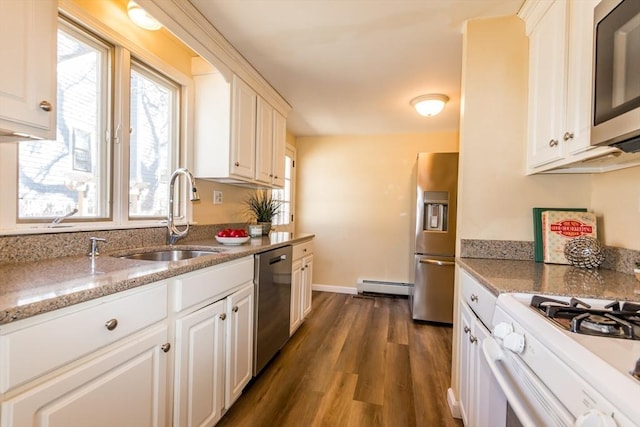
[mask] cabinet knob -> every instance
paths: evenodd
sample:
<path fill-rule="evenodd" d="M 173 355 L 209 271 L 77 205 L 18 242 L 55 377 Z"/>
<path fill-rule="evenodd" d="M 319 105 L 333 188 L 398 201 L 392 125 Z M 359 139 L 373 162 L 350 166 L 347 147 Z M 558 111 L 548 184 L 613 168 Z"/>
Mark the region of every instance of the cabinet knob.
<path fill-rule="evenodd" d="M 474 294 L 473 294 L 470 296 L 470 300 L 473 302 L 477 302 L 478 300 L 478 296 Z"/>
<path fill-rule="evenodd" d="M 566 141 L 567 141 L 574 138 L 574 133 L 572 132 L 565 132 L 563 136 L 563 140 Z"/>
<path fill-rule="evenodd" d="M 238 166 L 239 168 L 240 164 L 239 162 L 235 162 L 234 164 L 237 168 Z"/>
<path fill-rule="evenodd" d="M 548 144 L 549 144 L 549 147 L 554 147 L 558 145 L 558 140 L 552 139 L 551 139 Z"/>
<path fill-rule="evenodd" d="M 278 175 L 275 175 L 274 178 L 277 179 L 278 179 Z"/>
<path fill-rule="evenodd" d="M 464 326 L 464 328 L 463 329 L 465 334 L 470 332 L 470 328 L 468 326 Z"/>
<path fill-rule="evenodd" d="M 232 309 L 232 310 L 234 313 L 238 312 L 238 308 L 239 310 L 238 306 L 234 306 Z"/>
<path fill-rule="evenodd" d="M 469 341 L 473 344 L 477 342 L 477 337 L 476 337 L 472 335 L 469 336 Z"/>
<path fill-rule="evenodd" d="M 114 318 L 109 320 L 105 323 L 105 327 L 109 330 L 113 330 L 117 327 L 118 323 L 117 319 Z"/>
<path fill-rule="evenodd" d="M 269 174 L 269 177 L 272 178 L 275 176 L 273 174 Z"/>
<path fill-rule="evenodd" d="M 52 110 L 52 106 L 51 103 L 45 100 L 42 100 L 39 105 L 40 109 L 46 112 L 50 112 Z"/>
<path fill-rule="evenodd" d="M 163 352 L 167 353 L 171 348 L 171 344 L 169 343 L 165 343 L 160 347 Z"/>
<path fill-rule="evenodd" d="M 226 313 L 223 313 L 219 315 L 220 319 L 224 321 L 226 318 Z"/>

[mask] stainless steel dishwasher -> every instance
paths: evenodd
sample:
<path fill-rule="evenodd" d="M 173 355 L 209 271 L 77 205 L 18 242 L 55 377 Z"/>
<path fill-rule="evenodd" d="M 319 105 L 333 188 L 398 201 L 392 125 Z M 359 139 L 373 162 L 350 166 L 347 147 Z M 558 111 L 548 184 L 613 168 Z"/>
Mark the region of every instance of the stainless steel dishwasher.
<path fill-rule="evenodd" d="M 287 246 L 261 253 L 255 255 L 255 299 L 254 362 L 253 372 L 256 377 L 267 364 L 284 345 L 288 341 L 290 328 L 292 247 Z"/>

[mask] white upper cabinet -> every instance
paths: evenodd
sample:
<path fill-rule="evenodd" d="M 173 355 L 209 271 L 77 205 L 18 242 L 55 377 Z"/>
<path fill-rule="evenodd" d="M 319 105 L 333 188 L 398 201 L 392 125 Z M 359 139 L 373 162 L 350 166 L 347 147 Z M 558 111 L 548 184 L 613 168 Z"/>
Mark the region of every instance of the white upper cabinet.
<path fill-rule="evenodd" d="M 284 183 L 284 151 L 286 134 L 286 118 L 262 97 L 248 84 L 233 73 L 230 80 L 200 58 L 194 58 L 192 65 L 194 76 L 196 93 L 194 157 L 194 169 L 196 177 L 234 184 L 250 185 L 258 187 L 281 187 Z"/>
<path fill-rule="evenodd" d="M 608 147 L 590 147 L 590 127 L 592 84 L 593 38 L 593 11 L 599 0 L 559 0 L 543 2 L 528 0 L 519 14 L 525 20 L 529 42 L 529 78 L 527 164 L 527 175 L 542 172 L 599 172 L 632 165 L 619 162 L 613 166 L 596 160 L 618 151 Z M 581 163 L 590 159 L 596 159 L 589 163 Z"/>
<path fill-rule="evenodd" d="M 0 141 L 13 141 L 30 138 L 45 139 L 56 139 L 56 54 L 57 2 L 53 0 L 1 0 L 0 5 L 0 15 L 4 21 L 0 28 L 0 55 L 4 59 L 0 69 Z"/>

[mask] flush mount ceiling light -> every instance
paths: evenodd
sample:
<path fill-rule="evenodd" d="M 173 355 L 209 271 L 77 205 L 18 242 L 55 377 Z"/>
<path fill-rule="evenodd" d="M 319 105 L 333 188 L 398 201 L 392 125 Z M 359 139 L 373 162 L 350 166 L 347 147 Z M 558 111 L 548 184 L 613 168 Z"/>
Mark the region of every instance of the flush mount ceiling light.
<path fill-rule="evenodd" d="M 450 99 L 446 95 L 440 94 L 428 94 L 419 96 L 411 100 L 411 105 L 415 108 L 418 113 L 423 116 L 430 117 L 436 115 L 442 111 L 446 103 Z"/>
<path fill-rule="evenodd" d="M 158 30 L 163 26 L 145 10 L 140 6 L 132 0 L 129 0 L 127 8 L 128 14 L 131 20 L 138 26 L 144 29 L 153 31 Z"/>

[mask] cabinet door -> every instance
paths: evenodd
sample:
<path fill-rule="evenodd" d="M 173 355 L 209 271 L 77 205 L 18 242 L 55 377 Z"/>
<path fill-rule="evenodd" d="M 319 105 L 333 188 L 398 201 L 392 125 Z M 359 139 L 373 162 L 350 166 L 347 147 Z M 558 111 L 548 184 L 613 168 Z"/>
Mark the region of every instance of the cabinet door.
<path fill-rule="evenodd" d="M 290 327 L 290 336 L 294 333 L 300 325 L 302 321 L 302 308 L 303 304 L 302 297 L 302 260 L 298 259 L 292 263 L 291 298 Z"/>
<path fill-rule="evenodd" d="M 569 39 L 567 81 L 567 108 L 566 121 L 562 136 L 566 154 L 574 154 L 590 149 L 591 112 L 592 98 L 592 75 L 590 71 L 593 66 L 593 16 L 595 7 L 600 0 L 575 0 L 570 3 Z"/>
<path fill-rule="evenodd" d="M 313 265 L 313 255 L 309 255 L 303 258 L 302 277 L 302 291 L 303 313 L 303 318 L 307 316 L 310 312 L 312 307 L 312 287 Z"/>
<path fill-rule="evenodd" d="M 56 139 L 56 80 L 57 0 L 2 0 L 0 4 L 0 15 L 4 19 L 0 29 L 0 53 L 3 58 L 3 64 L 0 68 L 0 134 L 16 132 L 44 139 Z"/>
<path fill-rule="evenodd" d="M 274 108 L 260 97 L 258 97 L 257 102 L 256 142 L 256 180 L 269 184 L 271 184 L 273 176 L 272 165 L 273 160 L 274 126 L 273 116 L 274 114 Z"/>
<path fill-rule="evenodd" d="M 255 173 L 255 145 L 256 111 L 257 95 L 255 91 L 238 77 L 234 75 L 233 78 L 232 117 L 232 128 L 230 158 L 230 170 L 232 174 L 253 180 Z"/>
<path fill-rule="evenodd" d="M 226 354 L 226 364 L 225 405 L 228 409 L 241 394 L 244 387 L 252 377 L 253 371 L 253 360 L 254 300 L 254 287 L 253 282 L 249 282 L 246 286 L 229 296 L 226 301 L 228 318 L 227 329 Z"/>
<path fill-rule="evenodd" d="M 224 358 L 226 305 L 224 300 L 200 309 L 176 321 L 175 384 L 175 392 L 174 425 L 188 427 L 213 425 L 221 417 L 224 410 Z"/>
<path fill-rule="evenodd" d="M 458 347 L 459 355 L 459 381 L 460 409 L 463 421 L 466 426 L 472 421 L 471 415 L 473 411 L 472 406 L 472 388 L 474 384 L 473 376 L 474 370 L 474 360 L 472 352 L 472 325 L 474 318 L 473 312 L 469 308 L 463 301 L 459 301 L 460 313 L 460 318 L 459 343 Z"/>
<path fill-rule="evenodd" d="M 106 352 L 91 360 L 46 382 L 36 386 L 2 403 L 0 410 L 0 426 L 5 427 L 24 427 L 33 426 L 66 427 L 80 426 L 111 427 L 165 426 L 167 357 L 161 347 L 167 340 L 167 328 L 163 325 L 113 346 L 113 350 Z"/>
<path fill-rule="evenodd" d="M 286 118 L 278 112 L 274 110 L 273 143 L 273 161 L 272 172 L 273 176 L 272 181 L 273 185 L 280 188 L 284 186 L 285 178 L 285 161 L 286 139 Z"/>
<path fill-rule="evenodd" d="M 528 126 L 529 130 L 528 141 L 528 167 L 533 168 L 562 158 L 562 142 L 563 125 L 565 114 L 566 79 L 567 21 L 567 4 L 565 0 L 555 0 L 530 34 L 529 57 L 529 105 Z"/>

